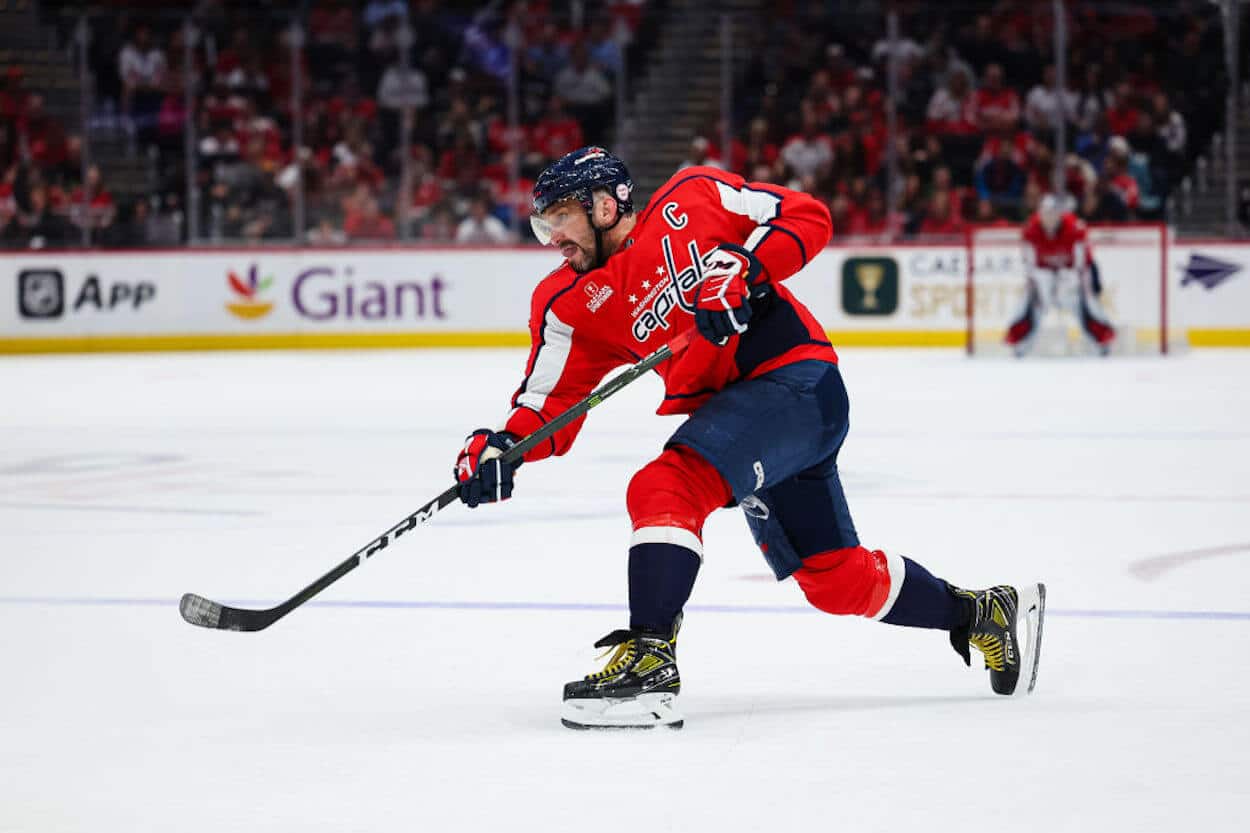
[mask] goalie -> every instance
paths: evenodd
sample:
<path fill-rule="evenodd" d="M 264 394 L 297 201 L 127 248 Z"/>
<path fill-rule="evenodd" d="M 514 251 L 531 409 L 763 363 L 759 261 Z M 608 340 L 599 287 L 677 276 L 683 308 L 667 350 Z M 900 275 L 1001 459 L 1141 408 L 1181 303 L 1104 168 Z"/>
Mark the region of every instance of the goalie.
<path fill-rule="evenodd" d="M 1037 212 L 1028 220 L 1023 235 L 1023 256 L 1028 282 L 1024 309 L 1008 328 L 1005 340 L 1018 357 L 1026 355 L 1034 344 L 1043 319 L 1049 311 L 1068 310 L 1079 323 L 1083 333 L 1102 355 L 1108 355 L 1116 332 L 1103 313 L 1097 299 L 1101 289 L 1099 278 L 1090 247 L 1085 223 L 1070 212 L 1063 211 L 1055 195 L 1045 195 Z"/>

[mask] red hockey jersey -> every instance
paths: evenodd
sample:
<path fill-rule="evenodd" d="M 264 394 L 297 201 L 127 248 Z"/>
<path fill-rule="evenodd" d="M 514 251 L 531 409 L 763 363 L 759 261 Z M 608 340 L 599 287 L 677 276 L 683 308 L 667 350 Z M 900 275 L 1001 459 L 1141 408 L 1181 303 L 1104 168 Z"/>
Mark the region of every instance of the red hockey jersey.
<path fill-rule="evenodd" d="M 1028 220 L 1023 234 L 1025 263 L 1031 268 L 1062 269 L 1085 268 L 1092 262 L 1092 252 L 1089 245 L 1086 224 L 1072 213 L 1064 212 L 1061 217 L 1054 237 L 1047 234 L 1037 213 Z"/>
<path fill-rule="evenodd" d="M 720 348 L 697 336 L 685 351 L 657 368 L 667 392 L 658 414 L 691 413 L 725 386 L 801 360 L 814 359 L 836 363 L 837 356 L 818 321 L 780 282 L 794 274 L 825 247 L 831 236 L 830 214 L 822 203 L 806 194 L 773 185 L 745 182 L 742 177 L 709 167 L 685 168 L 658 189 L 622 246 L 598 269 L 579 275 L 566 263 L 541 281 L 533 294 L 530 319 L 532 345 L 523 382 L 515 394 L 503 430 L 523 437 L 587 395 L 613 368 L 634 363 L 680 333 L 693 327 L 697 287 L 702 279 L 702 258 L 721 242 L 740 244 L 754 252 L 774 290 L 745 332 Z M 529 452 L 526 461 L 568 451 L 581 427 L 584 417 Z"/>

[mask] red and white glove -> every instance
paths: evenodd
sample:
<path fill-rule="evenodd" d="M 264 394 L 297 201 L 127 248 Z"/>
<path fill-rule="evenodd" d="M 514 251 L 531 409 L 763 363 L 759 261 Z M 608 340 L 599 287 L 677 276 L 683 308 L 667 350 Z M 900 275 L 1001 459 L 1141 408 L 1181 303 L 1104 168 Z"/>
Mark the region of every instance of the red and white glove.
<path fill-rule="evenodd" d="M 468 436 L 457 458 L 454 474 L 460 485 L 460 499 L 471 508 L 481 504 L 509 499 L 513 491 L 513 474 L 521 464 L 520 460 L 508 464 L 501 460 L 501 455 L 516 445 L 516 438 L 507 432 L 495 432 L 489 429 L 478 429 Z"/>
<path fill-rule="evenodd" d="M 703 257 L 703 279 L 699 288 L 695 314 L 696 325 L 701 335 L 714 344 L 722 347 L 732 335 L 744 334 L 752 317 L 751 297 L 759 298 L 767 292 L 768 284 L 761 280 L 762 264 L 751 252 L 738 245 L 724 243 Z"/>

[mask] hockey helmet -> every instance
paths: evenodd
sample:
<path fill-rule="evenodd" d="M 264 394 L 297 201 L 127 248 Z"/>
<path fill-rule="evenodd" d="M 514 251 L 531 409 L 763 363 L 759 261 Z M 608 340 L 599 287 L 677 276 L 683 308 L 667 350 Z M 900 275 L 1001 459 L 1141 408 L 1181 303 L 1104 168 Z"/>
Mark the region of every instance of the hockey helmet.
<path fill-rule="evenodd" d="M 588 146 L 571 152 L 548 165 L 537 178 L 532 195 L 531 225 L 538 240 L 546 245 L 551 239 L 551 227 L 542 215 L 550 206 L 565 199 L 576 198 L 588 215 L 592 212 L 595 189 L 605 189 L 618 204 L 618 218 L 633 211 L 632 193 L 633 181 L 625 164 L 606 150 L 597 146 Z"/>

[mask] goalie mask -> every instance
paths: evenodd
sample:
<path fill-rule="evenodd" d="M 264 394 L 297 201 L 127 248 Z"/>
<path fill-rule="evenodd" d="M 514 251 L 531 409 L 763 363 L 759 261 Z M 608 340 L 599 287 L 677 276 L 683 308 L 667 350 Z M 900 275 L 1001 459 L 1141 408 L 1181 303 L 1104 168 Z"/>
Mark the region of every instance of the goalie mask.
<path fill-rule="evenodd" d="M 1062 218 L 1062 209 L 1058 198 L 1052 194 L 1047 194 L 1040 202 L 1038 213 L 1041 225 L 1048 236 L 1054 236 Z"/>

